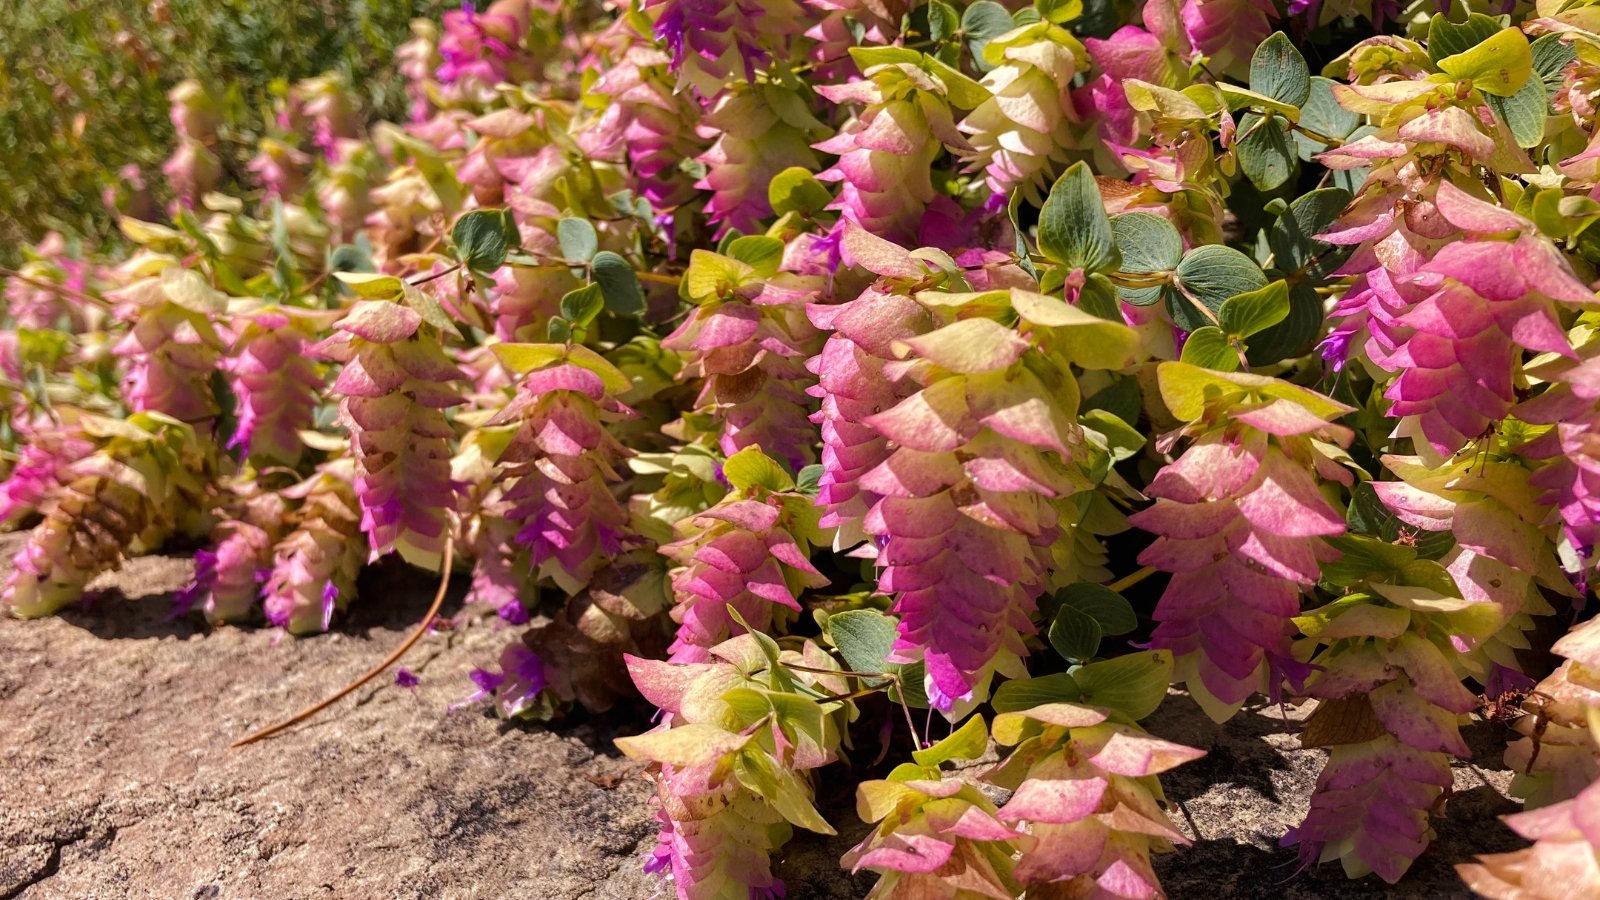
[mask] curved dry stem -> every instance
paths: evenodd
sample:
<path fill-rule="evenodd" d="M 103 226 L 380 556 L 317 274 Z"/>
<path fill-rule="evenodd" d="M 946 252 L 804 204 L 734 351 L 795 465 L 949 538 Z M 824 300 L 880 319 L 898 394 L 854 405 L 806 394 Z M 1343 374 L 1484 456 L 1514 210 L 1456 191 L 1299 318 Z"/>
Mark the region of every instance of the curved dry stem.
<path fill-rule="evenodd" d="M 425 616 L 409 637 L 386 658 L 364 674 L 334 694 L 283 721 L 263 729 L 230 744 L 230 749 L 239 748 L 271 736 L 308 719 L 340 700 L 383 672 L 403 657 L 428 629 L 437 616 L 447 591 L 453 560 L 453 538 L 447 537 L 445 545 L 438 589 Z"/>

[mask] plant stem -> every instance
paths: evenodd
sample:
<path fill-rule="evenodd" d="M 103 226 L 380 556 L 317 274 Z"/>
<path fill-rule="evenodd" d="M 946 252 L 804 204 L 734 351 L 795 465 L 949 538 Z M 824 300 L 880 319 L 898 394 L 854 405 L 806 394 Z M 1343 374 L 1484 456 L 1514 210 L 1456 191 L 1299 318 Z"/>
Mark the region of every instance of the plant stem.
<path fill-rule="evenodd" d="M 1158 570 L 1150 566 L 1146 566 L 1112 583 L 1108 587 L 1111 591 L 1119 593 L 1141 582 L 1152 575 L 1156 574 Z"/>
<path fill-rule="evenodd" d="M 107 300 L 51 282 L 39 280 L 12 269 L 0 267 L 0 276 L 14 278 L 32 286 L 105 308 L 110 308 L 112 304 Z"/>
<path fill-rule="evenodd" d="M 430 274 L 415 281 L 407 282 L 412 286 L 419 286 L 443 277 L 452 273 L 462 268 L 462 264 L 458 263 L 436 273 Z"/>

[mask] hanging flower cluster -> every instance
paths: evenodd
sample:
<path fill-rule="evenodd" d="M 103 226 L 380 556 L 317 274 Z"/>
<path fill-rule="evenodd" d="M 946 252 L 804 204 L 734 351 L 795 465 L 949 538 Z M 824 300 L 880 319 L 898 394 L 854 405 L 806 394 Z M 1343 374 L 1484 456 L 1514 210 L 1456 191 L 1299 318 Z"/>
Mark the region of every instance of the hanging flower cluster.
<path fill-rule="evenodd" d="M 1153 478 L 1146 492 L 1157 502 L 1130 518 L 1131 524 L 1158 536 L 1140 556 L 1141 563 L 1174 573 L 1156 608 L 1152 645 L 1176 653 L 1179 679 L 1215 719 L 1225 720 L 1254 692 L 1280 696 L 1284 681 L 1300 682 L 1304 676 L 1290 654 L 1291 619 L 1299 612 L 1301 595 L 1318 581 L 1319 565 L 1337 554 L 1318 538 L 1344 533 L 1344 522 L 1318 490 L 1318 476 L 1340 483 L 1351 480 L 1315 442 L 1349 443 L 1349 431 L 1328 421 L 1348 408 L 1293 386 L 1257 376 L 1232 375 L 1215 380 L 1203 398 L 1188 394 L 1181 379 L 1199 374 L 1179 369 L 1184 363 L 1167 363 L 1162 369 L 1163 397 L 1178 417 L 1195 420 L 1185 429 L 1196 436 L 1190 448 Z"/>

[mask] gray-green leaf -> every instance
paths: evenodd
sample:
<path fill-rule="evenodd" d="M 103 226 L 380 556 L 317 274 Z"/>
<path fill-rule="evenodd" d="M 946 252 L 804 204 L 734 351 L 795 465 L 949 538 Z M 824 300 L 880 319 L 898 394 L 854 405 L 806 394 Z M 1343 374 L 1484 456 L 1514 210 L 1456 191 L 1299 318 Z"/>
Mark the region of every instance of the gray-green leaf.
<path fill-rule="evenodd" d="M 1208 245 L 1195 248 L 1186 253 L 1176 268 L 1176 279 L 1188 292 L 1214 314 L 1228 298 L 1264 287 L 1269 281 L 1258 265 L 1247 256 L 1234 248 L 1221 245 Z M 1193 331 L 1212 322 L 1211 318 L 1198 311 L 1186 297 L 1176 297 L 1171 302 L 1170 310 L 1175 324 L 1185 331 Z"/>
<path fill-rule="evenodd" d="M 1303 57 L 1283 32 L 1275 32 L 1259 45 L 1251 58 L 1249 84 L 1251 90 L 1292 106 L 1300 107 L 1307 99 L 1310 91 L 1310 71 Z"/>
<path fill-rule="evenodd" d="M 451 241 L 457 251 L 458 259 L 470 272 L 489 273 L 503 265 L 510 248 L 520 242 L 509 210 L 483 209 L 466 212 L 456 220 L 451 232 Z"/>
<path fill-rule="evenodd" d="M 1080 161 L 1074 164 L 1054 185 L 1041 211 L 1038 227 L 1040 250 L 1047 258 L 1071 268 L 1089 271 L 1112 271 L 1120 265 L 1120 259 L 1099 189 L 1088 166 Z"/>
<path fill-rule="evenodd" d="M 570 217 L 559 220 L 557 227 L 557 237 L 564 259 L 577 263 L 587 263 L 596 253 L 598 246 L 598 236 L 592 224 L 584 219 Z"/>
<path fill-rule="evenodd" d="M 1092 659 L 1097 653 L 1102 637 L 1102 628 L 1095 618 L 1071 606 L 1063 605 L 1057 612 L 1048 632 L 1048 638 L 1053 648 L 1064 658 L 1071 661 L 1082 661 Z"/>
<path fill-rule="evenodd" d="M 633 269 L 622 256 L 610 251 L 602 251 L 594 255 L 591 261 L 592 278 L 604 294 L 604 306 L 615 314 L 625 316 L 637 316 L 644 313 L 646 306 L 640 283 Z"/>

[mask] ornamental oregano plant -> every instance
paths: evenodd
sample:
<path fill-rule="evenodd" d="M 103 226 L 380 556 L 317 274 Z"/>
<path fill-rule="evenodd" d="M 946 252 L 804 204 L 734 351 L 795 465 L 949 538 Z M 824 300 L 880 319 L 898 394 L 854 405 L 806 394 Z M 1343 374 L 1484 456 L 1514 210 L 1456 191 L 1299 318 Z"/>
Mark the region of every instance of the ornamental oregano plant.
<path fill-rule="evenodd" d="M 819 784 L 852 778 L 866 834 L 841 864 L 878 877 L 872 898 L 1160 897 L 1153 857 L 1188 843 L 1166 811 L 1160 775 L 1203 754 L 1140 725 L 1163 702 L 1196 705 L 1220 724 L 1247 707 L 1301 705 L 1300 742 L 1327 753 L 1304 819 L 1282 838 L 1302 862 L 1396 883 L 1429 847 L 1473 713 L 1504 724 L 1525 849 L 1457 863 L 1472 891 L 1505 899 L 1600 895 L 1600 638 L 1590 617 L 1600 519 L 1600 3 L 1556 0 L 1507 5 L 1246 0 L 505 0 L 420 23 L 394 56 L 409 79 L 410 122 L 369 124 L 339 77 L 311 79 L 281 93 L 242 196 L 217 194 L 223 104 L 198 82 L 171 92 L 178 145 L 161 172 L 178 200 L 155 221 L 121 217 L 126 253 L 89 259 L 52 234 L 6 279 L 0 353 L 1 524 L 24 531 L 0 601 L 16 617 L 51 615 L 132 554 L 203 545 L 174 614 L 320 633 L 354 603 L 360 569 L 388 553 L 446 580 L 459 560 L 472 604 L 522 632 L 472 677 L 502 716 L 551 719 L 643 700 L 659 708 L 652 730 L 617 742 L 654 780 L 659 839 L 644 864 L 684 900 L 782 897 L 782 850 L 794 833 L 845 830 Z"/>

